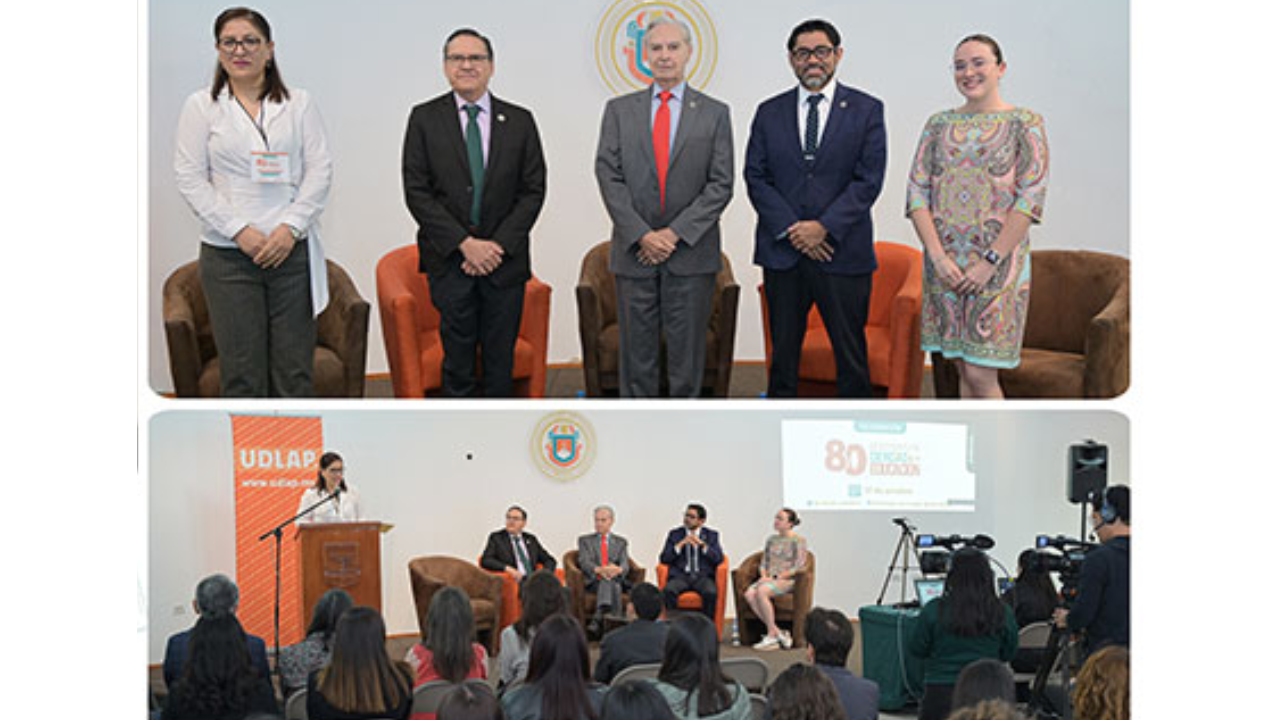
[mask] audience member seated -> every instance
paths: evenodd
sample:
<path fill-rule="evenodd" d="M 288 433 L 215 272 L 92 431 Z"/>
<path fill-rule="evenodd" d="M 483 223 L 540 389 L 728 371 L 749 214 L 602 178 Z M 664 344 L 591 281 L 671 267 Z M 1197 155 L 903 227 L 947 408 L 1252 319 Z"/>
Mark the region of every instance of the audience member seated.
<path fill-rule="evenodd" d="M 429 605 L 425 637 L 411 648 L 406 660 L 415 670 L 415 688 L 431 681 L 443 680 L 458 684 L 468 678 L 487 678 L 487 653 L 484 646 L 474 642 L 475 630 L 470 599 L 457 587 L 446 587 L 434 594 Z M 435 713 L 413 713 L 412 720 L 435 720 Z"/>
<path fill-rule="evenodd" d="M 808 553 L 806 540 L 794 531 L 801 522 L 795 511 L 789 508 L 783 508 L 775 514 L 773 525 L 776 534 L 767 539 L 759 567 L 760 577 L 749 586 L 744 593 L 744 598 L 756 616 L 766 625 L 766 636 L 753 646 L 758 650 L 773 650 L 780 646 L 789 649 L 792 644 L 791 634 L 778 628 L 773 599 L 794 591 L 795 584 L 794 576 L 805 566 Z"/>
<path fill-rule="evenodd" d="M 818 668 L 800 663 L 795 663 L 777 677 L 768 690 L 766 716 L 772 720 L 840 720 L 846 716 L 836 687 L 827 675 Z"/>
<path fill-rule="evenodd" d="M 1073 694 L 1073 717 L 1077 720 L 1130 720 L 1129 705 L 1129 650 L 1122 646 L 1111 645 L 1095 652 L 1087 659 L 1078 676 Z"/>
<path fill-rule="evenodd" d="M 211 616 L 234 615 L 238 607 L 239 594 L 237 585 L 223 574 L 216 574 L 203 579 L 197 586 L 193 607 L 198 616 Z M 192 630 L 187 630 L 170 637 L 167 642 L 162 671 L 166 687 L 171 690 L 175 681 L 182 675 L 185 660 L 188 655 L 188 644 Z M 265 642 L 259 637 L 246 634 L 246 641 L 253 665 L 262 677 L 270 677 L 270 670 L 267 659 Z"/>
<path fill-rule="evenodd" d="M 1008 702 L 1001 700 L 985 700 L 976 705 L 959 709 L 948 715 L 947 720 L 1030 720 L 1019 712 L 1015 706 Z"/>
<path fill-rule="evenodd" d="M 650 681 L 638 680 L 629 680 L 610 688 L 604 698 L 600 720 L 676 720 L 665 698 Z"/>
<path fill-rule="evenodd" d="M 676 610 L 680 594 L 691 591 L 697 593 L 701 599 L 703 613 L 710 619 L 715 620 L 718 591 L 716 580 L 717 568 L 725 558 L 717 532 L 705 526 L 707 511 L 703 505 L 694 503 L 686 507 L 682 525 L 669 532 L 660 555 L 660 562 L 669 567 L 666 585 L 662 590 L 665 605 L 668 610 Z"/>
<path fill-rule="evenodd" d="M 308 720 L 361 720 L 379 718 L 408 719 L 412 708 L 414 671 L 408 663 L 393 660 L 387 653 L 385 624 L 377 611 L 369 607 L 357 606 L 344 613 L 337 626 L 332 645 L 332 658 L 328 666 L 312 674 L 308 681 L 306 707 Z"/>
<path fill-rule="evenodd" d="M 238 720 L 257 713 L 280 713 L 269 677 L 255 668 L 244 632 L 235 616 L 228 612 L 211 612 L 206 608 L 192 630 L 188 632 L 185 647 L 188 652 L 180 675 L 170 683 L 168 702 L 161 715 L 164 720 Z"/>
<path fill-rule="evenodd" d="M 880 691 L 876 682 L 854 675 L 847 667 L 847 660 L 854 643 L 854 627 L 842 612 L 816 607 L 807 615 L 804 627 L 808 659 L 814 666 L 831 680 L 838 694 L 846 720 L 877 720 L 879 707 Z"/>
<path fill-rule="evenodd" d="M 584 631 L 575 619 L 561 613 L 546 619 L 539 627 L 530 649 L 528 671 L 525 682 L 506 693 L 501 702 L 507 720 L 587 720 L 598 718 L 606 686 L 591 683 L 588 647 Z"/>
<path fill-rule="evenodd" d="M 488 537 L 480 562 L 483 568 L 496 572 L 506 572 L 518 581 L 522 581 L 537 569 L 556 570 L 556 561 L 532 533 L 524 532 L 528 514 L 522 507 L 514 505 L 507 510 L 504 528 L 492 532 Z"/>
<path fill-rule="evenodd" d="M 953 712 L 958 709 L 974 706 L 985 700 L 1001 700 L 1016 705 L 1015 680 L 1007 664 L 987 657 L 967 664 L 957 677 L 953 692 L 951 707 Z"/>
<path fill-rule="evenodd" d="M 551 571 L 541 570 L 532 574 L 520 589 L 522 613 L 518 621 L 504 629 L 501 634 L 498 658 L 499 688 L 500 692 L 525 678 L 529 661 L 530 647 L 540 624 L 553 615 L 567 611 L 567 602 L 562 585 Z"/>
<path fill-rule="evenodd" d="M 701 718 L 712 720 L 751 720 L 751 706 L 749 692 L 740 683 L 725 676 L 719 663 L 719 640 L 713 622 L 701 614 L 686 614 L 670 622 L 661 666 L 656 686 L 665 698 L 676 717 L 682 720 Z"/>
<path fill-rule="evenodd" d="M 1019 628 L 1023 628 L 1034 623 L 1052 621 L 1054 610 L 1060 603 L 1060 596 L 1048 571 L 1039 567 L 1036 561 L 1037 553 L 1035 549 L 1026 549 L 1019 555 L 1018 564 L 1019 572 L 1013 586 L 1006 590 L 1001 599 L 1012 608 Z M 1029 673 L 1036 672 L 1045 653 L 1044 648 L 1020 648 L 1012 663 L 1014 671 Z"/>
<path fill-rule="evenodd" d="M 462 685 L 451 691 L 442 701 L 436 715 L 437 720 L 505 720 L 500 704 L 493 693 L 482 691 L 466 685 Z"/>
<path fill-rule="evenodd" d="M 973 660 L 992 658 L 1008 662 L 1014 657 L 1018 644 L 1018 630 L 1013 611 L 1003 604 L 996 594 L 994 576 L 985 553 L 973 548 L 962 548 L 953 554 L 941 597 L 932 600 L 923 606 L 908 648 L 911 654 L 924 660 L 924 692 L 919 711 L 919 720 L 943 720 L 950 712 L 954 685 L 961 670 Z"/>
<path fill-rule="evenodd" d="M 339 588 L 333 588 L 324 593 L 315 606 L 305 639 L 300 642 L 281 649 L 279 664 L 282 681 L 283 696 L 287 698 L 297 691 L 305 688 L 309 675 L 327 665 L 331 656 L 331 642 L 338 621 L 343 613 L 354 605 L 353 599 L 347 592 Z"/>
<path fill-rule="evenodd" d="M 600 652 L 594 672 L 595 680 L 607 684 L 622 670 L 633 665 L 659 663 L 663 658 L 668 624 L 658 621 L 663 609 L 663 598 L 657 587 L 645 581 L 637 585 L 631 592 L 631 601 L 637 616 L 636 620 L 607 634 L 600 644 Z"/>

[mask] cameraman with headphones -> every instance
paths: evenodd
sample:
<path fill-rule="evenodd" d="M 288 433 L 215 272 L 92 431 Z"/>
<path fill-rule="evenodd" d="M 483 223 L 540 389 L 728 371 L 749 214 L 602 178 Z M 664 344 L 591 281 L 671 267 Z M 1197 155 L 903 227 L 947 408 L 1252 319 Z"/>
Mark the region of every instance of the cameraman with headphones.
<path fill-rule="evenodd" d="M 1130 618 L 1130 492 L 1128 486 L 1113 486 L 1091 499 L 1093 530 L 1101 544 L 1086 555 L 1081 566 L 1078 596 L 1069 611 L 1063 608 L 1055 610 L 1054 619 L 1058 627 L 1084 633 L 1084 644 L 1086 655 L 1107 645 L 1129 646 Z"/>

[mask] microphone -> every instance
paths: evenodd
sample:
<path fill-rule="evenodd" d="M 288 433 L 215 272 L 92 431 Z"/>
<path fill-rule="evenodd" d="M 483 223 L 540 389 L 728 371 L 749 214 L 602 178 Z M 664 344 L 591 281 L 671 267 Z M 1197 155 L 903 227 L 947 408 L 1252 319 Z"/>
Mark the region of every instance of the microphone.
<path fill-rule="evenodd" d="M 974 547 L 981 550 L 988 550 L 995 546 L 994 539 L 984 534 L 978 534 L 968 538 L 954 534 L 949 536 L 921 535 L 917 537 L 917 547 L 944 547 L 948 549 L 953 549 L 957 546 L 964 547 Z"/>

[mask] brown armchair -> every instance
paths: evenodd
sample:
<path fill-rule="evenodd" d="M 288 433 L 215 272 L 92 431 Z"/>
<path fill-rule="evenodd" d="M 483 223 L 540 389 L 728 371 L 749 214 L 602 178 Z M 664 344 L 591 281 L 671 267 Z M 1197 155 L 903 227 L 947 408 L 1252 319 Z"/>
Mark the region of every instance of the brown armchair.
<path fill-rule="evenodd" d="M 179 397 L 220 397 L 220 377 L 219 364 L 197 262 L 193 261 L 178 268 L 167 279 L 163 287 L 162 311 L 174 392 Z M 370 304 L 361 297 L 349 275 L 337 264 L 330 259 L 327 263 L 330 301 L 317 320 L 317 338 L 313 376 L 316 397 L 362 397 L 364 393 L 368 323 Z"/>
<path fill-rule="evenodd" d="M 473 564 L 457 558 L 442 556 L 429 556 L 412 559 L 408 565 L 420 631 L 425 636 L 428 612 L 432 598 L 437 591 L 447 586 L 458 587 L 470 598 L 477 636 L 488 649 L 491 656 L 497 653 L 499 638 L 501 602 L 501 580 Z"/>
<path fill-rule="evenodd" d="M 377 294 L 384 341 L 395 398 L 422 398 L 442 385 L 443 348 L 439 334 L 440 320 L 439 312 L 431 300 L 427 276 L 419 271 L 419 253 L 416 245 L 408 245 L 391 251 L 381 258 L 376 269 Z M 516 396 L 538 398 L 545 397 L 551 288 L 536 278 L 530 278 L 526 283 L 523 310 L 513 360 L 513 392 Z"/>
<path fill-rule="evenodd" d="M 883 389 L 889 399 L 920 397 L 924 359 L 920 336 L 923 259 L 920 250 L 898 243 L 876 242 L 875 249 L 879 268 L 873 274 L 872 289 L 865 329 L 868 369 L 872 385 Z M 801 351 L 798 388 L 801 396 L 834 396 L 836 389 L 836 368 L 832 347 L 817 306 L 810 309 Z M 762 283 L 759 288 L 766 355 L 766 367 L 771 365 L 773 351 L 767 303 Z"/>
<path fill-rule="evenodd" d="M 563 557 L 564 582 L 570 591 L 571 603 L 570 612 L 585 628 L 589 617 L 595 613 L 596 605 L 596 594 L 585 590 L 585 575 L 578 563 L 578 550 L 572 550 L 565 553 Z M 625 577 L 632 586 L 644 582 L 646 571 L 628 556 L 629 571 Z M 629 594 L 623 593 L 624 604 L 629 602 Z"/>
<path fill-rule="evenodd" d="M 1040 250 L 1031 252 L 1032 282 L 1020 366 L 999 371 L 999 382 L 1006 398 L 1114 398 L 1124 393 L 1129 383 L 1129 260 L 1123 257 L 1088 251 Z M 938 353 L 931 354 L 936 397 L 959 398 L 959 375 L 955 365 Z"/>
<path fill-rule="evenodd" d="M 785 595 L 773 598 L 776 622 L 780 625 L 790 625 L 795 647 L 805 646 L 804 623 L 813 602 L 815 575 L 815 559 L 812 551 L 808 551 L 805 565 L 795 576 L 795 583 L 793 591 Z M 759 567 L 763 556 L 763 552 L 758 551 L 747 557 L 733 572 L 732 576 L 739 635 L 743 645 L 753 645 L 763 637 L 766 628 L 752 610 L 745 599 L 745 590 L 759 578 Z"/>
<path fill-rule="evenodd" d="M 579 317 L 579 332 L 583 355 L 583 368 L 587 395 L 591 397 L 616 396 L 618 391 L 619 334 L 615 277 L 608 267 L 610 242 L 606 241 L 595 246 L 583 258 L 576 294 Z M 702 396 L 727 397 L 732 369 L 740 288 L 736 283 L 728 257 L 722 254 L 722 268 L 716 279 L 716 286 L 707 333 L 706 367 L 704 371 Z M 666 394 L 665 349 L 661 357 L 660 392 Z"/>

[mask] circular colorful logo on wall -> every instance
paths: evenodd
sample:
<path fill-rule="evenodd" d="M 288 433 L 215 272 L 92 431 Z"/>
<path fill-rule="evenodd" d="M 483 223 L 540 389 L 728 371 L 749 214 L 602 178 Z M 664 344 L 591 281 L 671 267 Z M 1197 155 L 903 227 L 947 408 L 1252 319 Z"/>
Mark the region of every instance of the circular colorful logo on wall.
<path fill-rule="evenodd" d="M 531 452 L 535 463 L 544 474 L 554 479 L 571 480 L 583 475 L 592 465 L 595 455 L 595 436 L 591 425 L 581 416 L 571 413 L 554 413 L 543 418 L 536 426 L 531 438 Z"/>
<path fill-rule="evenodd" d="M 686 71 L 686 78 L 691 85 L 700 90 L 705 88 L 715 71 L 718 55 L 717 35 L 710 13 L 696 0 L 617 0 L 605 12 L 598 26 L 595 43 L 595 57 L 599 74 L 606 85 L 615 95 L 647 88 L 652 82 L 652 73 L 645 58 L 644 29 L 655 15 L 663 15 L 682 22 L 689 27 L 692 35 L 692 53 Z"/>

